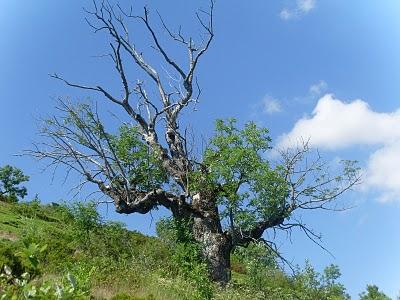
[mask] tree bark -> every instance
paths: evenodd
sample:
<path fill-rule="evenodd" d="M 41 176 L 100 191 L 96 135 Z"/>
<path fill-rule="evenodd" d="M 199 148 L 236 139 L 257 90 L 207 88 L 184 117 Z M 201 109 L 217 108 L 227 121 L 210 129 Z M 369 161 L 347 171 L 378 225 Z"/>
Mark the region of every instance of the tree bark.
<path fill-rule="evenodd" d="M 200 243 L 202 247 L 202 253 L 204 258 L 208 264 L 210 278 L 214 281 L 222 285 L 226 285 L 229 281 L 231 276 L 230 267 L 230 254 L 232 249 L 232 245 L 230 237 L 223 233 L 219 217 L 218 208 L 214 200 L 199 193 L 193 197 L 193 206 L 204 213 L 200 216 L 195 216 L 193 220 L 193 235 L 196 241 Z"/>
<path fill-rule="evenodd" d="M 231 277 L 230 266 L 230 260 L 231 244 L 227 237 L 223 234 L 201 231 L 197 231 L 202 237 L 195 239 L 202 244 L 202 253 L 204 257 L 208 264 L 209 273 L 211 280 L 218 283 L 222 285 L 226 285 L 229 281 Z"/>

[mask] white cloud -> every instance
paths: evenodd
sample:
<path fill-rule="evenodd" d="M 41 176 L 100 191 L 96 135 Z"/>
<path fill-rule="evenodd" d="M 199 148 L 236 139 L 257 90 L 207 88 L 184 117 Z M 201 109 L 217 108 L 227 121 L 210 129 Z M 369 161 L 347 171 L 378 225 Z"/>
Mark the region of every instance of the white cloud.
<path fill-rule="evenodd" d="M 282 9 L 279 15 L 283 20 L 289 20 L 294 18 L 298 18 L 309 13 L 309 12 L 315 8 L 316 4 L 316 0 L 297 0 L 296 3 L 295 7 L 290 9 L 286 8 Z"/>
<path fill-rule="evenodd" d="M 290 132 L 281 136 L 278 140 L 277 148 L 284 148 L 294 146 L 301 139 L 310 139 L 310 144 L 315 147 L 331 150 L 342 149 L 358 145 L 380 146 L 381 148 L 370 155 L 364 174 L 364 188 L 369 189 L 376 189 L 382 192 L 380 200 L 387 201 L 400 197 L 400 110 L 389 113 L 374 112 L 365 101 L 359 99 L 348 102 L 337 99 L 332 94 L 328 94 L 319 99 L 319 100 L 311 115 L 304 117 L 297 121 Z"/>
<path fill-rule="evenodd" d="M 349 103 L 334 98 L 333 94 L 328 94 L 319 99 L 317 104 L 311 115 L 303 118 L 296 122 L 292 130 L 287 134 L 281 136 L 278 143 L 280 147 L 287 147 L 292 145 L 297 142 L 300 138 L 306 139 L 310 138 L 310 141 L 313 146 L 333 150 L 360 144 L 366 145 L 387 144 L 400 139 L 400 112 L 388 113 L 380 113 L 372 111 L 367 103 L 359 99 L 353 101 Z"/>
<path fill-rule="evenodd" d="M 307 13 L 313 9 L 315 8 L 316 2 L 315 0 L 297 0 L 297 5 L 300 10 L 305 13 Z"/>
<path fill-rule="evenodd" d="M 365 175 L 365 182 L 364 184 L 366 188 L 373 188 L 383 192 L 380 196 L 379 200 L 385 202 L 393 200 L 400 200 L 400 140 L 392 144 L 386 145 L 372 154 L 369 159 L 367 169 Z"/>
<path fill-rule="evenodd" d="M 285 99 L 281 101 L 267 94 L 264 97 L 260 102 L 253 106 L 254 114 L 256 115 L 261 113 L 266 114 L 271 114 L 278 113 L 284 111 L 284 106 L 289 106 L 292 104 L 289 102 L 306 102 L 315 101 L 321 94 L 327 90 L 328 84 L 323 80 L 321 80 L 310 86 L 308 92 L 303 96 L 295 97 L 291 100 Z"/>
<path fill-rule="evenodd" d="M 309 91 L 310 95 L 314 96 L 318 96 L 325 92 L 328 86 L 326 82 L 324 80 L 320 80 L 319 82 L 310 86 Z"/>
<path fill-rule="evenodd" d="M 276 99 L 269 96 L 265 96 L 262 103 L 263 108 L 263 112 L 269 114 L 277 113 L 282 111 L 282 108 L 280 102 Z"/>
<path fill-rule="evenodd" d="M 281 18 L 281 19 L 285 20 L 289 20 L 289 19 L 293 18 L 294 14 L 294 12 L 290 10 L 285 8 L 285 9 L 282 10 L 279 15 Z"/>

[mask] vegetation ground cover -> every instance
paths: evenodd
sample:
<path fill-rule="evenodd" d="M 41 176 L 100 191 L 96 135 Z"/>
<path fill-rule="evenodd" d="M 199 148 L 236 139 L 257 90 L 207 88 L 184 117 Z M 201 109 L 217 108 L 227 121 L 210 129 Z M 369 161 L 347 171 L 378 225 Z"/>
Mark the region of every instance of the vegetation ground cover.
<path fill-rule="evenodd" d="M 283 299 L 349 299 L 344 286 L 338 280 L 340 276 L 339 267 L 332 265 L 327 267 L 321 275 L 308 262 L 303 269 L 297 268 L 293 274 L 284 273 L 277 264 L 276 257 L 260 244 L 252 244 L 249 248 L 234 252 L 232 259 L 232 280 L 225 288 L 221 288 L 208 280 L 206 266 L 201 257 L 198 246 L 190 237 L 190 234 L 183 234 L 185 224 L 178 224 L 170 219 L 163 219 L 157 225 L 158 237 L 149 237 L 126 229 L 123 224 L 116 222 L 104 222 L 92 203 L 77 203 L 66 205 L 42 205 L 36 198 L 33 202 L 13 203 L 0 202 L 0 264 L 1 268 L 0 291 L 1 299 Z M 380 292 L 370 286 L 370 293 Z M 364 299 L 390 299 L 388 298 L 360 298 Z"/>

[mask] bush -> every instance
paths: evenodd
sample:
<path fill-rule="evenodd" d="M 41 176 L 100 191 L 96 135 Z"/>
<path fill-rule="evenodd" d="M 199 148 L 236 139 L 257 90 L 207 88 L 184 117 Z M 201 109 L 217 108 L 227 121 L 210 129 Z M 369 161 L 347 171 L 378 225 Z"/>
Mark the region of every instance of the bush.
<path fill-rule="evenodd" d="M 95 203 L 91 202 L 87 203 L 77 202 L 72 204 L 72 205 L 68 207 L 71 214 L 74 220 L 74 226 L 78 237 L 82 237 L 86 243 L 90 237 L 90 233 L 97 230 L 101 224 L 101 218 L 97 210 Z"/>
<path fill-rule="evenodd" d="M 193 283 L 196 289 L 194 295 L 193 294 L 194 299 L 211 299 L 213 296 L 213 288 L 208 276 L 208 270 L 206 262 L 202 258 L 200 245 L 193 239 L 190 228 L 191 224 L 190 220 L 177 220 L 170 218 L 163 218 L 156 225 L 157 233 L 162 240 L 168 244 L 171 250 L 172 254 L 170 258 L 171 270 L 173 274 L 180 276 Z"/>
<path fill-rule="evenodd" d="M 0 241 L 0 270 L 4 271 L 5 266 L 6 266 L 12 270 L 13 270 L 14 274 L 18 276 L 22 275 L 28 269 L 28 265 L 27 265 L 23 262 L 21 258 L 15 255 L 19 249 L 17 245 L 12 243 L 1 240 Z"/>
<path fill-rule="evenodd" d="M 0 293 L 1 299 L 26 299 L 49 300 L 59 300 L 88 299 L 89 291 L 80 289 L 75 278 L 69 273 L 63 277 L 61 281 L 47 281 L 41 282 L 33 281 L 29 273 L 22 274 L 21 277 L 15 277 L 12 273 L 12 269 L 5 269 L 4 271 L 0 276 L 0 280 L 4 280 L 5 277 L 8 281 L 5 285 L 1 286 Z"/>

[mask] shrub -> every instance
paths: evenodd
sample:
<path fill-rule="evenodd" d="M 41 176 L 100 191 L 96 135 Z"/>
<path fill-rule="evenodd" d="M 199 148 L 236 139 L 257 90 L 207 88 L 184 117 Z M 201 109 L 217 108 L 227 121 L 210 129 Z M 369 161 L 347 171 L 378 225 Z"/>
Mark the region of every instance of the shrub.
<path fill-rule="evenodd" d="M 18 250 L 18 246 L 15 244 L 1 240 L 0 241 L 0 270 L 4 271 L 5 266 L 6 266 L 12 270 L 17 276 L 19 276 L 25 272 L 28 267 L 29 266 L 25 265 L 21 258 L 15 255 L 16 254 Z"/>
<path fill-rule="evenodd" d="M 93 233 L 100 228 L 102 220 L 96 208 L 96 204 L 92 202 L 86 203 L 76 202 L 66 207 L 73 218 L 74 236 L 75 240 L 83 246 L 85 247 L 89 246 L 89 244 L 92 233 Z"/>
<path fill-rule="evenodd" d="M 208 270 L 206 262 L 202 258 L 200 245 L 193 239 L 190 228 L 191 222 L 185 219 L 179 220 L 169 218 L 165 218 L 158 221 L 156 229 L 158 234 L 162 240 L 169 244 L 172 254 L 170 258 L 171 270 L 173 274 L 180 276 L 193 283 L 196 289 L 193 297 L 196 299 L 211 299 L 213 296 L 213 288 L 208 276 Z"/>
<path fill-rule="evenodd" d="M 0 289 L 0 295 L 1 299 L 26 299 L 49 300 L 71 300 L 88 299 L 89 291 L 87 290 L 83 290 L 79 287 L 75 278 L 69 273 L 63 277 L 61 281 L 46 281 L 42 282 L 32 281 L 32 278 L 29 273 L 24 273 L 19 277 L 13 276 L 11 268 L 6 268 L 3 273 L 0 274 L 0 280 L 7 278 L 9 282 Z"/>

